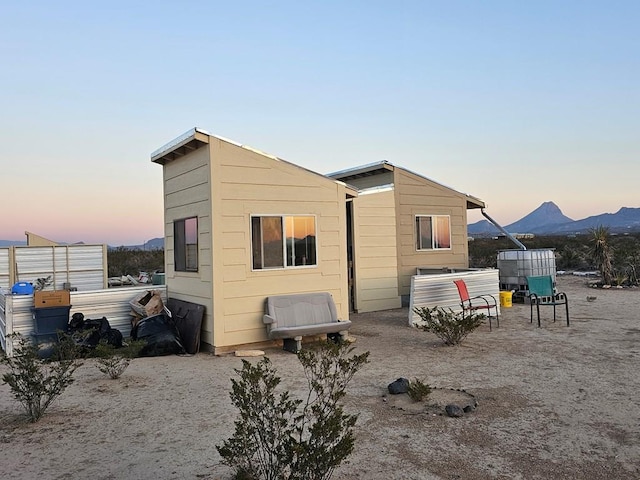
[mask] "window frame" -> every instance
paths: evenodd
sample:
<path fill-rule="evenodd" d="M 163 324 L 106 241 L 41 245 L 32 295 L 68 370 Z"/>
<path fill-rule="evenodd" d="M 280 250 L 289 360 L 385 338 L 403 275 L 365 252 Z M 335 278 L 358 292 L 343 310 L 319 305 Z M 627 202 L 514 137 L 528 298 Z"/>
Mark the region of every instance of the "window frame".
<path fill-rule="evenodd" d="M 199 227 L 198 216 L 192 216 L 179 219 L 173 220 L 174 236 L 174 271 L 179 272 L 197 273 L 199 270 Z M 195 220 L 194 232 L 188 232 L 190 222 Z M 193 252 L 194 258 L 190 258 L 189 253 Z M 192 236 L 194 242 L 189 243 Z M 195 246 L 190 250 L 188 246 Z"/>
<path fill-rule="evenodd" d="M 317 217 L 318 216 L 314 214 L 251 214 L 249 223 L 250 225 L 250 233 L 251 271 L 266 271 L 295 269 L 314 268 L 318 267 Z M 313 251 L 314 263 L 303 264 L 301 265 L 289 264 L 289 240 L 286 235 L 288 220 L 296 218 L 313 219 L 313 224 L 314 240 Z M 280 230 L 282 246 L 282 263 L 275 266 L 264 266 L 265 257 L 264 252 L 264 248 L 262 222 L 263 218 L 275 218 L 280 219 Z M 256 266 L 255 240 L 261 241 L 260 249 L 261 257 L 259 266 Z M 255 230 L 257 220 L 259 220 L 261 229 L 259 235 Z M 291 250 L 294 254 L 293 258 L 295 259 L 295 251 Z"/>
<path fill-rule="evenodd" d="M 447 214 L 415 214 L 415 226 L 414 230 L 415 234 L 415 247 L 417 252 L 438 251 L 448 251 L 452 250 L 452 239 L 451 216 Z M 441 242 L 438 241 L 440 226 L 439 228 L 437 219 L 447 219 L 448 241 L 448 247 L 441 247 L 437 245 Z M 422 244 L 421 225 L 420 220 L 423 218 L 430 218 L 430 232 L 431 246 L 426 247 Z"/>

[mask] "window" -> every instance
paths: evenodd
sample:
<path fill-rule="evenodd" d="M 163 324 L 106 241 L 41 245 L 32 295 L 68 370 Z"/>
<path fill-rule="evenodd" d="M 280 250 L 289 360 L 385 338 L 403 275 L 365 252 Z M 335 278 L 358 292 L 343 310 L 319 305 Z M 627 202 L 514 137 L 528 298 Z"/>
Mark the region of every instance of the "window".
<path fill-rule="evenodd" d="M 174 221 L 174 259 L 175 271 L 198 272 L 198 222 L 197 217 L 183 219 Z"/>
<path fill-rule="evenodd" d="M 315 217 L 311 216 L 252 216 L 251 221 L 252 259 L 253 269 L 262 269 L 283 268 L 307 266 L 313 266 L 317 265 L 315 225 Z"/>
<path fill-rule="evenodd" d="M 433 215 L 431 216 L 416 216 L 416 246 L 417 250 L 451 249 L 451 240 L 450 217 L 441 215 Z"/>

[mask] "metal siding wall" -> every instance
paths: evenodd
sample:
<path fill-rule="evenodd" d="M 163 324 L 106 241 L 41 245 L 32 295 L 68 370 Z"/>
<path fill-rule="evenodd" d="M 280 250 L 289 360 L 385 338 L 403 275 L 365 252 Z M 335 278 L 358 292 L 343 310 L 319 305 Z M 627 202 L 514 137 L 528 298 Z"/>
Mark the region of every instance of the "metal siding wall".
<path fill-rule="evenodd" d="M 106 317 L 111 327 L 120 330 L 125 338 L 130 335 L 131 325 L 131 310 L 130 301 L 148 290 L 159 291 L 165 305 L 167 300 L 167 291 L 166 286 L 148 286 L 130 287 L 88 291 L 71 292 L 71 308 L 70 315 L 77 312 L 83 313 L 86 318 L 97 318 Z M 12 347 L 11 342 L 7 342 L 7 335 L 16 332 L 24 336 L 29 336 L 34 333 L 33 317 L 32 313 L 33 295 L 22 295 L 0 294 L 0 342 L 7 355 L 12 356 Z"/>
<path fill-rule="evenodd" d="M 9 251 L 11 250 L 7 247 L 3 248 L 0 248 L 0 288 L 11 289 L 10 278 L 10 256 Z"/>
<path fill-rule="evenodd" d="M 499 271 L 495 269 L 488 269 L 484 270 L 440 274 L 414 275 L 411 279 L 411 285 L 409 311 L 409 325 L 413 325 L 413 321 L 420 319 L 413 311 L 414 307 L 426 307 L 431 308 L 435 307 L 450 308 L 454 311 L 461 311 L 460 298 L 453 280 L 463 279 L 467 285 L 470 296 L 485 295 L 493 295 L 499 306 Z"/>
<path fill-rule="evenodd" d="M 17 271 L 17 281 L 35 282 L 37 278 L 42 278 L 52 275 L 56 284 L 51 286 L 46 290 L 63 289 L 63 284 L 67 282 L 82 291 L 100 289 L 105 288 L 104 280 L 105 276 L 104 265 L 104 250 L 102 245 L 69 245 L 65 246 L 29 247 L 15 247 L 15 260 Z"/>
<path fill-rule="evenodd" d="M 7 307 L 7 297 L 4 293 L 0 293 L 0 345 L 3 351 L 7 352 L 6 342 L 7 324 L 7 313 L 6 315 Z"/>

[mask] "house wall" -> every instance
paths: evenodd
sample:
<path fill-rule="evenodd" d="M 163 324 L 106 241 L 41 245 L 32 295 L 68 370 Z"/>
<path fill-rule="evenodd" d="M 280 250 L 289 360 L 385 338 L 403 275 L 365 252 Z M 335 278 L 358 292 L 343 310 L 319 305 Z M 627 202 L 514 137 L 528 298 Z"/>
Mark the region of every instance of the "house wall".
<path fill-rule="evenodd" d="M 213 345 L 213 298 L 212 261 L 211 208 L 211 196 L 209 147 L 205 145 L 191 153 L 176 160 L 165 163 L 163 168 L 165 216 L 165 279 L 169 297 L 205 305 L 205 315 L 202 326 L 201 341 Z M 198 216 L 198 272 L 176 272 L 174 262 L 174 240 L 173 221 L 194 216 Z"/>
<path fill-rule="evenodd" d="M 267 341 L 266 330 L 262 320 L 265 298 L 271 295 L 328 291 L 333 295 L 340 319 L 349 319 L 347 280 L 345 187 L 327 178 L 281 160 L 211 137 L 211 189 L 214 232 L 212 237 L 214 284 L 214 344 L 216 351 L 235 345 Z M 315 215 L 317 232 L 317 266 L 291 269 L 278 269 L 252 270 L 250 216 L 267 214 Z"/>
<path fill-rule="evenodd" d="M 354 216 L 354 258 L 355 280 L 355 309 L 359 312 L 366 312 L 397 308 L 401 307 L 401 298 L 398 293 L 398 265 L 395 211 L 395 199 L 393 189 L 371 193 L 363 194 L 353 200 Z"/>
<path fill-rule="evenodd" d="M 396 196 L 398 260 L 398 278 L 400 295 L 410 295 L 411 277 L 416 274 L 417 267 L 434 268 L 468 268 L 467 219 L 466 200 L 463 194 L 402 169 L 396 167 L 394 179 Z M 445 250 L 420 251 L 416 249 L 415 215 L 449 215 L 451 226 L 451 249 Z"/>

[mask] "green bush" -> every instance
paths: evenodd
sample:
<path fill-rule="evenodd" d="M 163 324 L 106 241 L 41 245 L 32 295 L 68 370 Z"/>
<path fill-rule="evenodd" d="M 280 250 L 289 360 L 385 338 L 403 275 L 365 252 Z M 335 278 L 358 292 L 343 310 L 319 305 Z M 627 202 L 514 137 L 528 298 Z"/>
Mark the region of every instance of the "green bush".
<path fill-rule="evenodd" d="M 416 378 L 413 382 L 410 382 L 407 393 L 411 399 L 417 402 L 427 399 L 431 392 L 431 387 L 427 384 Z"/>
<path fill-rule="evenodd" d="M 446 310 L 439 307 L 427 308 L 429 307 L 415 307 L 414 311 L 421 319 L 413 322 L 414 326 L 424 331 L 433 333 L 448 345 L 457 345 L 468 335 L 481 325 L 485 315 L 473 313 L 467 314 L 463 312 L 454 312 L 450 309 Z"/>
<path fill-rule="evenodd" d="M 146 343 L 144 340 L 129 340 L 122 348 L 117 348 L 103 340 L 94 348 L 93 356 L 97 358 L 96 365 L 99 371 L 113 379 L 119 378 L 129 366 L 132 358 L 139 356 L 139 352 Z"/>
<path fill-rule="evenodd" d="M 80 364 L 75 358 L 67 359 L 51 362 L 47 362 L 39 357 L 39 346 L 33 344 L 26 338 L 17 333 L 7 336 L 14 342 L 13 357 L 4 356 L 0 358 L 0 362 L 7 365 L 10 371 L 2 376 L 3 383 L 8 384 L 15 398 L 22 406 L 30 421 L 35 422 L 39 420 L 51 404 L 73 381 L 73 374 Z"/>
<path fill-rule="evenodd" d="M 267 356 L 254 365 L 243 359 L 242 370 L 236 370 L 240 380 L 232 379 L 231 400 L 240 412 L 232 437 L 216 447 L 224 462 L 235 470 L 237 479 L 298 480 L 312 480 L 329 479 L 338 465 L 352 452 L 354 444 L 353 428 L 358 416 L 345 414 L 340 402 L 346 393 L 346 388 L 353 376 L 368 360 L 369 353 L 350 356 L 353 350 L 347 343 L 325 342 L 316 349 L 302 350 L 298 354 L 308 385 L 308 393 L 304 401 L 290 398 L 288 392 L 276 393 L 276 389 L 281 381 Z"/>

